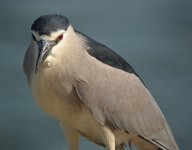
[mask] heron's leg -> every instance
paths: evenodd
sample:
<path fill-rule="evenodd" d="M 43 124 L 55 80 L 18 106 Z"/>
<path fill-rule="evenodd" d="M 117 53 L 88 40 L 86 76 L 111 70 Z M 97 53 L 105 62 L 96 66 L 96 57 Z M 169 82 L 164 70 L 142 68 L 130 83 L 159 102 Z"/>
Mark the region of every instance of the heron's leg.
<path fill-rule="evenodd" d="M 79 133 L 74 130 L 69 128 L 66 126 L 62 124 L 61 125 L 62 129 L 63 127 L 64 134 L 68 144 L 69 148 L 69 150 L 79 150 L 79 145 L 80 137 Z"/>
<path fill-rule="evenodd" d="M 108 150 L 115 150 L 115 137 L 112 131 L 106 127 L 102 127 L 101 132 L 102 130 L 102 138 L 104 142 L 107 149 Z"/>

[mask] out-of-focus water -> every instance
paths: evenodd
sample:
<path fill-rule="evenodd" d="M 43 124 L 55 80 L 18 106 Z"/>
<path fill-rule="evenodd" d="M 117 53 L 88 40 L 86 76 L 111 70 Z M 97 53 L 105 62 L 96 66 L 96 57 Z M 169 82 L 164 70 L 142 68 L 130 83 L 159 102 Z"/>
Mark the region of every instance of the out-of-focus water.
<path fill-rule="evenodd" d="M 28 1 L 24 0 L 10 1 L 12 0 L 1 0 L 0 9 L 0 150 L 59 150 L 66 149 L 67 146 L 60 129 L 56 121 L 46 115 L 36 104 L 32 98 L 22 71 L 22 63 L 24 54 L 31 38 L 30 27 L 32 22 L 41 15 L 55 13 L 66 15 L 76 29 L 86 34 L 112 48 L 125 58 L 136 70 L 142 78 L 160 106 L 166 117 L 173 131 L 180 148 L 184 150 L 190 150 L 192 141 L 192 108 L 192 43 L 192 1 L 188 0 L 180 1 L 155 0 L 151 1 L 127 1 L 123 0 L 117 1 L 101 1 L 79 0 L 80 1 L 49 0 L 45 1 L 41 0 Z M 87 150 L 103 149 L 83 139 L 81 141 L 81 149 Z"/>

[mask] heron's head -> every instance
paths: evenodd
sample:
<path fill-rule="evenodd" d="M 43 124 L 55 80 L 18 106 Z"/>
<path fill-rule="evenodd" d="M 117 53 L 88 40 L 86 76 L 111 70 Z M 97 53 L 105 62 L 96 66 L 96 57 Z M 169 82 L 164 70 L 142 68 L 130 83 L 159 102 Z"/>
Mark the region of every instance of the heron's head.
<path fill-rule="evenodd" d="M 39 18 L 34 21 L 31 27 L 32 34 L 32 38 L 35 49 L 37 52 L 36 64 L 35 69 L 35 73 L 36 73 L 41 65 L 51 53 L 52 50 L 57 47 L 62 47 L 60 46 L 64 44 L 65 40 L 64 40 L 68 31 L 70 27 L 70 24 L 67 18 L 64 16 L 59 15 L 55 14 L 50 14 L 52 15 L 47 15 L 39 17 Z"/>

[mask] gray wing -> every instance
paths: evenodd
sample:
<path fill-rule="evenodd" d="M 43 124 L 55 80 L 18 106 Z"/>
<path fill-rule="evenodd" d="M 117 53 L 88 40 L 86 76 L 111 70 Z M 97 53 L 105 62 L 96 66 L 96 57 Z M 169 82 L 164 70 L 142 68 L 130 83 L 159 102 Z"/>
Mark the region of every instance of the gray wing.
<path fill-rule="evenodd" d="M 114 51 L 106 46 L 96 41 L 84 34 L 78 31 L 75 32 L 77 33 L 84 37 L 89 48 L 87 51 L 90 55 L 94 57 L 98 60 L 105 64 L 109 65 L 118 69 L 124 70 L 124 71 L 135 74 L 137 76 L 141 79 L 137 73 L 135 71 L 132 66 L 128 63 L 119 55 Z"/>
<path fill-rule="evenodd" d="M 92 61 L 100 61 L 93 67 L 94 71 L 89 70 L 90 78 L 87 78 L 85 82 L 83 81 L 78 81 L 75 86 L 75 88 L 79 97 L 82 101 L 91 111 L 96 120 L 110 127 L 118 128 L 126 131 L 130 133 L 135 133 L 139 135 L 149 141 L 164 149 L 178 149 L 177 145 L 173 137 L 166 121 L 161 111 L 153 98 L 131 66 L 121 57 L 111 50 L 105 46 L 101 44 L 96 42 L 84 35 L 82 35 L 86 38 L 89 48 L 88 53 L 92 56 L 98 60 L 93 59 Z"/>

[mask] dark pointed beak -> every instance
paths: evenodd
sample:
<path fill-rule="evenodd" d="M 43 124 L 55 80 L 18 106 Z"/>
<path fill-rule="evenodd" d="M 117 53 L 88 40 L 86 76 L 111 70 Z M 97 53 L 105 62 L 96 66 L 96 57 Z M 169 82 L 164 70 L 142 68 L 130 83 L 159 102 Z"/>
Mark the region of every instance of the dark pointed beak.
<path fill-rule="evenodd" d="M 35 74 L 37 72 L 40 66 L 44 61 L 47 57 L 51 49 L 55 44 L 53 41 L 49 41 L 41 40 L 37 42 L 38 48 L 38 54 L 36 62 L 35 70 Z"/>

